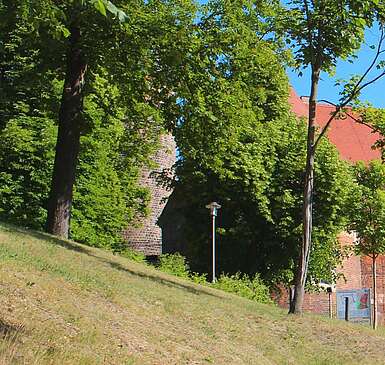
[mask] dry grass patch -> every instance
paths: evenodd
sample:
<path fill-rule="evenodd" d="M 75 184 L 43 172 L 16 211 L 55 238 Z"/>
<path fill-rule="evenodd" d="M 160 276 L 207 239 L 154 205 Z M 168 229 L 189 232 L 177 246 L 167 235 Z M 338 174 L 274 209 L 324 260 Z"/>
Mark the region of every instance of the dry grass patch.
<path fill-rule="evenodd" d="M 197 285 L 102 251 L 34 232 L 25 231 L 0 224 L 0 364 L 168 364 L 340 364 L 385 364 L 385 355 L 383 351 L 384 332 L 313 316 L 290 317 L 283 311 L 270 305 L 259 304 L 213 289 Z"/>

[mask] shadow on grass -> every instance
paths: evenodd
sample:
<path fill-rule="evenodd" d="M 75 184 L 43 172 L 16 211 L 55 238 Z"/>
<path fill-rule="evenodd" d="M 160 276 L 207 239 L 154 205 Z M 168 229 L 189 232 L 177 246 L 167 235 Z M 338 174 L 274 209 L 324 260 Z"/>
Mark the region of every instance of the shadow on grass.
<path fill-rule="evenodd" d="M 8 338 L 12 336 L 14 336 L 23 331 L 24 327 L 21 325 L 15 325 L 8 323 L 1 319 L 0 320 L 0 338 L 3 339 Z"/>
<path fill-rule="evenodd" d="M 141 272 L 137 272 L 129 269 L 118 263 L 95 256 L 98 259 L 113 268 L 117 270 L 125 272 L 131 275 L 137 276 L 142 278 L 151 280 L 170 287 L 184 290 L 196 295 L 206 295 L 214 297 L 221 299 L 224 299 L 224 297 L 214 294 L 203 288 L 199 289 L 194 288 L 194 287 L 163 278 L 155 275 L 148 274 Z"/>
<path fill-rule="evenodd" d="M 29 235 L 33 237 L 38 239 L 47 241 L 49 243 L 60 246 L 69 250 L 70 250 L 81 253 L 94 256 L 90 253 L 92 252 L 86 248 L 83 247 L 76 243 L 58 238 L 46 233 L 39 232 L 33 231 L 29 231 L 31 232 L 25 232 Z"/>
<path fill-rule="evenodd" d="M 189 285 L 187 285 L 153 275 L 141 272 L 137 272 L 126 267 L 117 262 L 112 261 L 96 255 L 90 250 L 76 243 L 58 238 L 47 233 L 35 231 L 27 229 L 23 229 L 12 225 L 1 223 L 1 228 L 6 231 L 22 233 L 47 242 L 51 244 L 57 245 L 69 250 L 88 255 L 88 256 L 92 257 L 116 270 L 122 271 L 132 275 L 151 280 L 167 286 L 169 287 L 181 289 L 197 295 L 206 295 L 222 299 L 225 298 L 219 295 L 216 295 L 203 288 L 197 289 Z"/>
<path fill-rule="evenodd" d="M 60 246 L 69 250 L 75 251 L 81 253 L 90 255 L 91 251 L 74 242 L 64 240 L 44 232 L 34 231 L 36 230 L 30 230 L 27 228 L 21 228 L 8 224 L 1 223 L 1 228 L 5 231 L 12 232 L 16 232 L 24 234 L 40 240 L 46 241 L 48 243 Z"/>

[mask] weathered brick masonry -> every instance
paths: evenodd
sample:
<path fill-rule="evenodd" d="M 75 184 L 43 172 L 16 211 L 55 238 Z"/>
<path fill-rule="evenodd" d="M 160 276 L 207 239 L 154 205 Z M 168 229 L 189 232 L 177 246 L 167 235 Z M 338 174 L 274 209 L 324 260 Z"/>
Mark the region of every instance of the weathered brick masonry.
<path fill-rule="evenodd" d="M 163 210 L 171 191 L 167 189 L 156 181 L 157 173 L 161 172 L 165 169 L 170 169 L 176 161 L 176 145 L 172 135 L 166 134 L 161 137 L 161 147 L 152 158 L 154 162 L 156 162 L 158 166 L 155 170 L 143 169 L 141 176 L 139 181 L 141 185 L 149 188 L 151 196 L 151 200 L 149 205 L 150 213 L 146 218 L 136 222 L 125 230 L 124 236 L 131 247 L 149 256 L 154 255 L 160 255 L 162 252 L 162 233 L 161 229 L 157 224 L 158 219 Z"/>

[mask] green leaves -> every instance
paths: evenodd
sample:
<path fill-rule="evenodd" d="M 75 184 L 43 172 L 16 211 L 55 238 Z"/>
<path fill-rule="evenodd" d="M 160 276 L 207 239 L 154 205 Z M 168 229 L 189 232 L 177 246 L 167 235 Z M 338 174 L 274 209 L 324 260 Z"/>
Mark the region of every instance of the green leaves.
<path fill-rule="evenodd" d="M 128 16 L 125 12 L 118 8 L 110 1 L 105 1 L 107 10 L 111 13 L 116 17 L 117 17 L 119 21 L 123 23 L 124 22 L 128 20 Z"/>
<path fill-rule="evenodd" d="M 107 0 L 93 0 L 91 1 L 98 12 L 104 16 L 107 16 L 107 11 L 110 13 L 122 23 L 127 22 L 128 18 L 127 14 L 112 3 L 111 1 Z"/>
<path fill-rule="evenodd" d="M 106 16 L 107 15 L 106 10 L 106 8 L 103 0 L 97 0 L 93 2 L 95 7 L 102 15 Z"/>
<path fill-rule="evenodd" d="M 355 166 L 354 170 L 358 185 L 356 192 L 351 201 L 350 225 L 350 229 L 356 232 L 359 239 L 356 246 L 358 253 L 371 256 L 385 253 L 385 166 L 379 161 L 373 161 L 367 166 L 362 163 Z"/>
<path fill-rule="evenodd" d="M 375 21 L 376 3 L 370 1 L 328 0 L 313 2 L 308 2 L 300 0 L 292 0 L 286 3 L 287 8 L 286 13 L 282 18 L 283 27 L 286 31 L 287 36 L 291 42 L 291 46 L 294 52 L 298 67 L 306 67 L 310 65 L 314 67 L 316 63 L 323 71 L 332 72 L 339 58 L 345 59 L 351 56 L 361 45 L 364 39 L 364 29 L 370 26 Z M 332 18 L 329 14 L 333 14 Z"/>

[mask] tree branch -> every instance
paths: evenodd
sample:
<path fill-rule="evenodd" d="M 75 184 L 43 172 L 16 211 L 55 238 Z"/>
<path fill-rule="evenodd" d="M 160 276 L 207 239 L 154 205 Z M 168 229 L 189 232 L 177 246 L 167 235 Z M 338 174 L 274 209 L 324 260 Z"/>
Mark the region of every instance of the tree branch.
<path fill-rule="evenodd" d="M 368 123 L 365 122 L 361 119 L 359 119 L 352 114 L 345 110 L 343 110 L 343 113 L 350 117 L 354 121 L 359 124 L 364 125 L 371 129 L 373 133 L 378 132 L 380 132 L 381 131 L 377 128 Z M 323 99 L 322 99 L 317 102 L 322 102 L 333 106 L 337 108 L 338 105 L 327 100 Z"/>
<path fill-rule="evenodd" d="M 376 54 L 373 60 L 370 65 L 355 85 L 350 94 L 342 101 L 337 105 L 327 102 L 328 103 L 333 105 L 337 108 L 332 114 L 318 136 L 313 146 L 314 150 L 315 149 L 335 118 L 337 114 L 351 102 L 357 94 L 358 94 L 366 87 L 372 84 L 385 75 L 385 70 L 380 73 L 379 75 L 363 84 L 362 83 L 366 77 L 373 68 L 378 60 L 379 56 L 384 50 L 382 50 L 382 45 L 385 39 L 384 27 L 381 24 L 381 33 L 377 48 Z"/>

